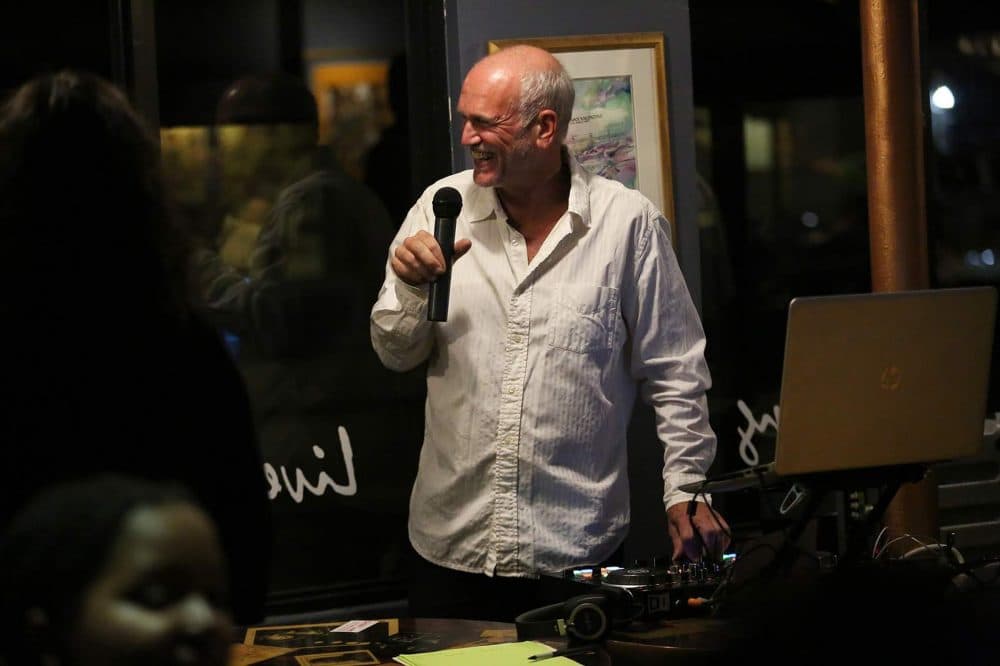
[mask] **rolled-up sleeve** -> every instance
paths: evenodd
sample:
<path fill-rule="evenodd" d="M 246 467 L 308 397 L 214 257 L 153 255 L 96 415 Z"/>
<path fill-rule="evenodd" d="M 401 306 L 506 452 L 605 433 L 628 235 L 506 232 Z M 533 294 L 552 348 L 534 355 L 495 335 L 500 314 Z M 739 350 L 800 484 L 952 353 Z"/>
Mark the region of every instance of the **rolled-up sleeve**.
<path fill-rule="evenodd" d="M 635 292 L 629 300 L 632 312 L 627 314 L 632 331 L 631 372 L 640 383 L 641 398 L 654 408 L 658 438 L 664 446 L 664 503 L 667 507 L 690 499 L 691 495 L 678 490 L 679 485 L 703 480 L 716 452 L 716 437 L 711 427 L 705 394 L 711 385 L 711 377 L 704 355 L 706 342 L 703 329 L 671 245 L 666 220 L 653 211 L 648 211 L 648 224 L 637 227 L 643 231 L 635 243 L 634 278 Z"/>
<path fill-rule="evenodd" d="M 422 199 L 414 205 L 390 246 L 386 262 L 385 278 L 370 316 L 370 331 L 373 348 L 386 368 L 402 372 L 412 369 L 427 359 L 433 346 L 432 324 L 426 320 L 428 285 L 412 286 L 399 279 L 391 267 L 391 258 L 396 249 L 407 238 L 421 229 L 430 230 L 430 223 L 426 211 L 429 204 Z"/>

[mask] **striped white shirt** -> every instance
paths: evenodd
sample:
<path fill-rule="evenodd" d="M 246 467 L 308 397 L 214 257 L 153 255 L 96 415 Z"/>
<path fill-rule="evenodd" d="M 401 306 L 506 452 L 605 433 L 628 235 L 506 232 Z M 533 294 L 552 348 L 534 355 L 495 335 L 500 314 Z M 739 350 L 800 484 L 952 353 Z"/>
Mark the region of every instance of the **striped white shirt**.
<path fill-rule="evenodd" d="M 664 445 L 664 501 L 667 506 L 689 499 L 677 486 L 702 479 L 716 452 L 704 394 L 711 382 L 704 356 L 705 336 L 671 246 L 667 221 L 644 196 L 613 181 L 589 174 L 573 158 L 568 208 L 529 263 L 524 238 L 510 226 L 493 189 L 474 185 L 471 170 L 446 177 L 426 190 L 409 213 L 389 251 L 422 228 L 433 234 L 432 197 L 439 187 L 452 186 L 460 192 L 464 202 L 455 237 L 472 239 L 472 249 L 453 265 L 448 322 L 426 322 L 427 287 L 413 287 L 397 279 L 388 262 L 385 281 L 371 315 L 373 345 L 386 367 L 405 371 L 428 359 L 424 439 L 410 504 L 409 535 L 415 550 L 430 562 L 458 570 L 506 576 L 533 576 L 605 560 L 624 540 L 630 519 L 625 437 L 637 390 L 655 408 L 658 437 Z"/>

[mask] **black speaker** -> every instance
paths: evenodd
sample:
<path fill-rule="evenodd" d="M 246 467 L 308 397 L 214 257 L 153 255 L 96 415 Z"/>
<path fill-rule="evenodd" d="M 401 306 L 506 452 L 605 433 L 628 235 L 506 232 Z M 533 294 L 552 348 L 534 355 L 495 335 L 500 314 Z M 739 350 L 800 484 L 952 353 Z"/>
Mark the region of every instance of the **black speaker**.
<path fill-rule="evenodd" d="M 602 588 L 591 593 L 575 596 L 566 601 L 545 606 L 524 612 L 515 618 L 515 623 L 518 640 L 551 637 L 566 637 L 570 646 L 600 642 L 605 638 L 613 626 L 628 619 L 619 617 L 622 603 L 620 590 Z"/>

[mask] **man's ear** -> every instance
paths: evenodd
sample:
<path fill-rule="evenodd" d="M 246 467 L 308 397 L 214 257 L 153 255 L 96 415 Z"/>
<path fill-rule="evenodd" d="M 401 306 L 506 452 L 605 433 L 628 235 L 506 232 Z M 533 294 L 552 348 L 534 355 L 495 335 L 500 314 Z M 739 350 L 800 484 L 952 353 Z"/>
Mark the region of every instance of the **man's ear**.
<path fill-rule="evenodd" d="M 558 119 L 556 113 L 550 109 L 544 109 L 537 115 L 537 121 L 539 128 L 539 132 L 537 140 L 542 148 L 546 148 L 552 143 L 558 141 Z"/>
<path fill-rule="evenodd" d="M 30 632 L 43 631 L 47 631 L 51 628 L 51 623 L 47 612 L 41 607 L 34 606 L 29 608 L 25 611 L 25 627 Z"/>

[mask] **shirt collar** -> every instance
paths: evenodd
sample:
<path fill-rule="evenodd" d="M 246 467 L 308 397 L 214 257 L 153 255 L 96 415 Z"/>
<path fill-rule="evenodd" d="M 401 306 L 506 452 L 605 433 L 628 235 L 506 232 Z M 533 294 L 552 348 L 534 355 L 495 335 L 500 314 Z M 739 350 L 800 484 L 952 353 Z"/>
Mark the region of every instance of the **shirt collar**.
<path fill-rule="evenodd" d="M 573 214 L 573 219 L 585 228 L 589 228 L 591 224 L 590 197 L 590 184 L 591 174 L 580 165 L 576 157 L 564 145 L 563 150 L 563 158 L 570 165 L 571 184 L 568 205 L 568 211 Z"/>
<path fill-rule="evenodd" d="M 568 210 L 572 215 L 574 225 L 579 224 L 586 228 L 591 227 L 589 188 L 590 174 L 579 163 L 575 156 L 564 145 L 562 152 L 564 162 L 569 164 L 570 172 L 570 190 L 568 200 Z M 503 218 L 502 207 L 494 189 L 490 187 L 486 188 L 473 185 L 471 191 L 467 193 L 464 207 L 466 218 L 470 223 Z"/>

